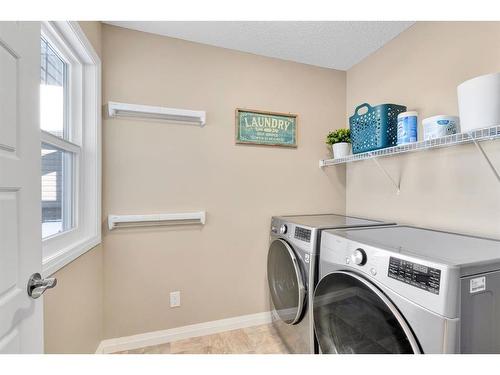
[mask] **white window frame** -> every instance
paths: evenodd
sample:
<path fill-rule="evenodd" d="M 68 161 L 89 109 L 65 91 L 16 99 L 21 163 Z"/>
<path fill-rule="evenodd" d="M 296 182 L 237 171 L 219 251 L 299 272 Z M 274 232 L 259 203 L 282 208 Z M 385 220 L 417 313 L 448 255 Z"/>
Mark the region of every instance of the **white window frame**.
<path fill-rule="evenodd" d="M 89 250 L 101 243 L 101 61 L 78 23 L 70 21 L 56 21 L 52 22 L 42 22 L 42 35 L 47 38 L 51 45 L 60 52 L 63 58 L 68 60 L 68 75 L 69 141 L 64 140 L 45 131 L 41 130 L 41 141 L 73 153 L 74 155 L 72 187 L 72 222 L 73 226 L 69 230 L 53 235 L 42 240 L 42 272 L 45 277 L 52 274 Z"/>

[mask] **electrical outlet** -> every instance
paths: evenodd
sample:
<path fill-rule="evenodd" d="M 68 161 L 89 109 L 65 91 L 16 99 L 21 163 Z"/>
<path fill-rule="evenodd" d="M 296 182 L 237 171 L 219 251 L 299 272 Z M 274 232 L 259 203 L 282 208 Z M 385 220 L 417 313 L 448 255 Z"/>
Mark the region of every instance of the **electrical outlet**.
<path fill-rule="evenodd" d="M 181 303 L 180 298 L 180 291 L 175 291 L 170 293 L 170 307 L 180 307 Z"/>

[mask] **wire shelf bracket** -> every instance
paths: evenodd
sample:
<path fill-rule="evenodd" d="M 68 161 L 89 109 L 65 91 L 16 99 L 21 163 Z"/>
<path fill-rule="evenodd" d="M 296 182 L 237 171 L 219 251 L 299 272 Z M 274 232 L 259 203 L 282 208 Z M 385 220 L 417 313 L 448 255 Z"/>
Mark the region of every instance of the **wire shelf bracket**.
<path fill-rule="evenodd" d="M 499 183 L 500 181 L 500 175 L 498 171 L 495 167 L 490 159 L 484 150 L 484 149 L 478 140 L 474 138 L 472 138 L 474 144 L 487 163 L 490 169 L 496 178 Z"/>
<path fill-rule="evenodd" d="M 380 163 L 375 156 L 373 159 L 372 159 L 381 172 L 383 173 L 396 189 L 396 194 L 399 195 L 401 191 L 400 186 L 400 182 L 401 181 L 397 182 Z"/>

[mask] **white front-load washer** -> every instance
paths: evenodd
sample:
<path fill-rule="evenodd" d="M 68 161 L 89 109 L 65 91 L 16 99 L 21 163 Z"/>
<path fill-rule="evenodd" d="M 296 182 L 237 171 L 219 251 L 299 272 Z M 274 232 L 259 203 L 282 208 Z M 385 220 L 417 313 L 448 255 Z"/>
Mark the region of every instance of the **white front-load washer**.
<path fill-rule="evenodd" d="M 267 261 L 267 275 L 273 315 L 273 324 L 286 347 L 292 353 L 313 353 L 317 352 L 313 327 L 312 315 L 309 311 L 311 306 L 313 293 L 317 280 L 317 260 L 322 231 L 329 228 L 349 228 L 385 225 L 390 224 L 377 221 L 332 214 L 324 214 L 320 215 L 276 216 L 271 219 L 270 243 Z"/>
<path fill-rule="evenodd" d="M 320 256 L 320 279 L 315 290 L 313 300 L 313 318 L 315 330 L 321 353 L 500 353 L 500 241 L 496 240 L 406 226 L 394 226 L 361 229 L 324 231 L 321 239 Z"/>

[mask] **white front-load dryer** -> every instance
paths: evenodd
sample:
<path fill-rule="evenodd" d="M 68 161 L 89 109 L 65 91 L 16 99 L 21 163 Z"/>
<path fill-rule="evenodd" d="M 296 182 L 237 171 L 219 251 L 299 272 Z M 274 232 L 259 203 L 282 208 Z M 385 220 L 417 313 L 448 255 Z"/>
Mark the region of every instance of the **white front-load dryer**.
<path fill-rule="evenodd" d="M 316 215 L 284 216 L 273 217 L 271 221 L 270 242 L 267 260 L 267 276 L 273 316 L 273 325 L 290 353 L 317 353 L 317 347 L 314 334 L 312 317 L 310 310 L 314 288 L 317 281 L 317 262 L 319 246 L 322 231 L 329 228 L 352 228 L 385 225 L 389 224 L 377 221 L 332 214 Z"/>
<path fill-rule="evenodd" d="M 406 226 L 393 226 L 363 229 L 324 231 L 321 240 L 319 266 L 320 280 L 315 289 L 313 300 L 313 322 L 321 353 L 500 353 L 500 241 L 458 234 Z"/>

